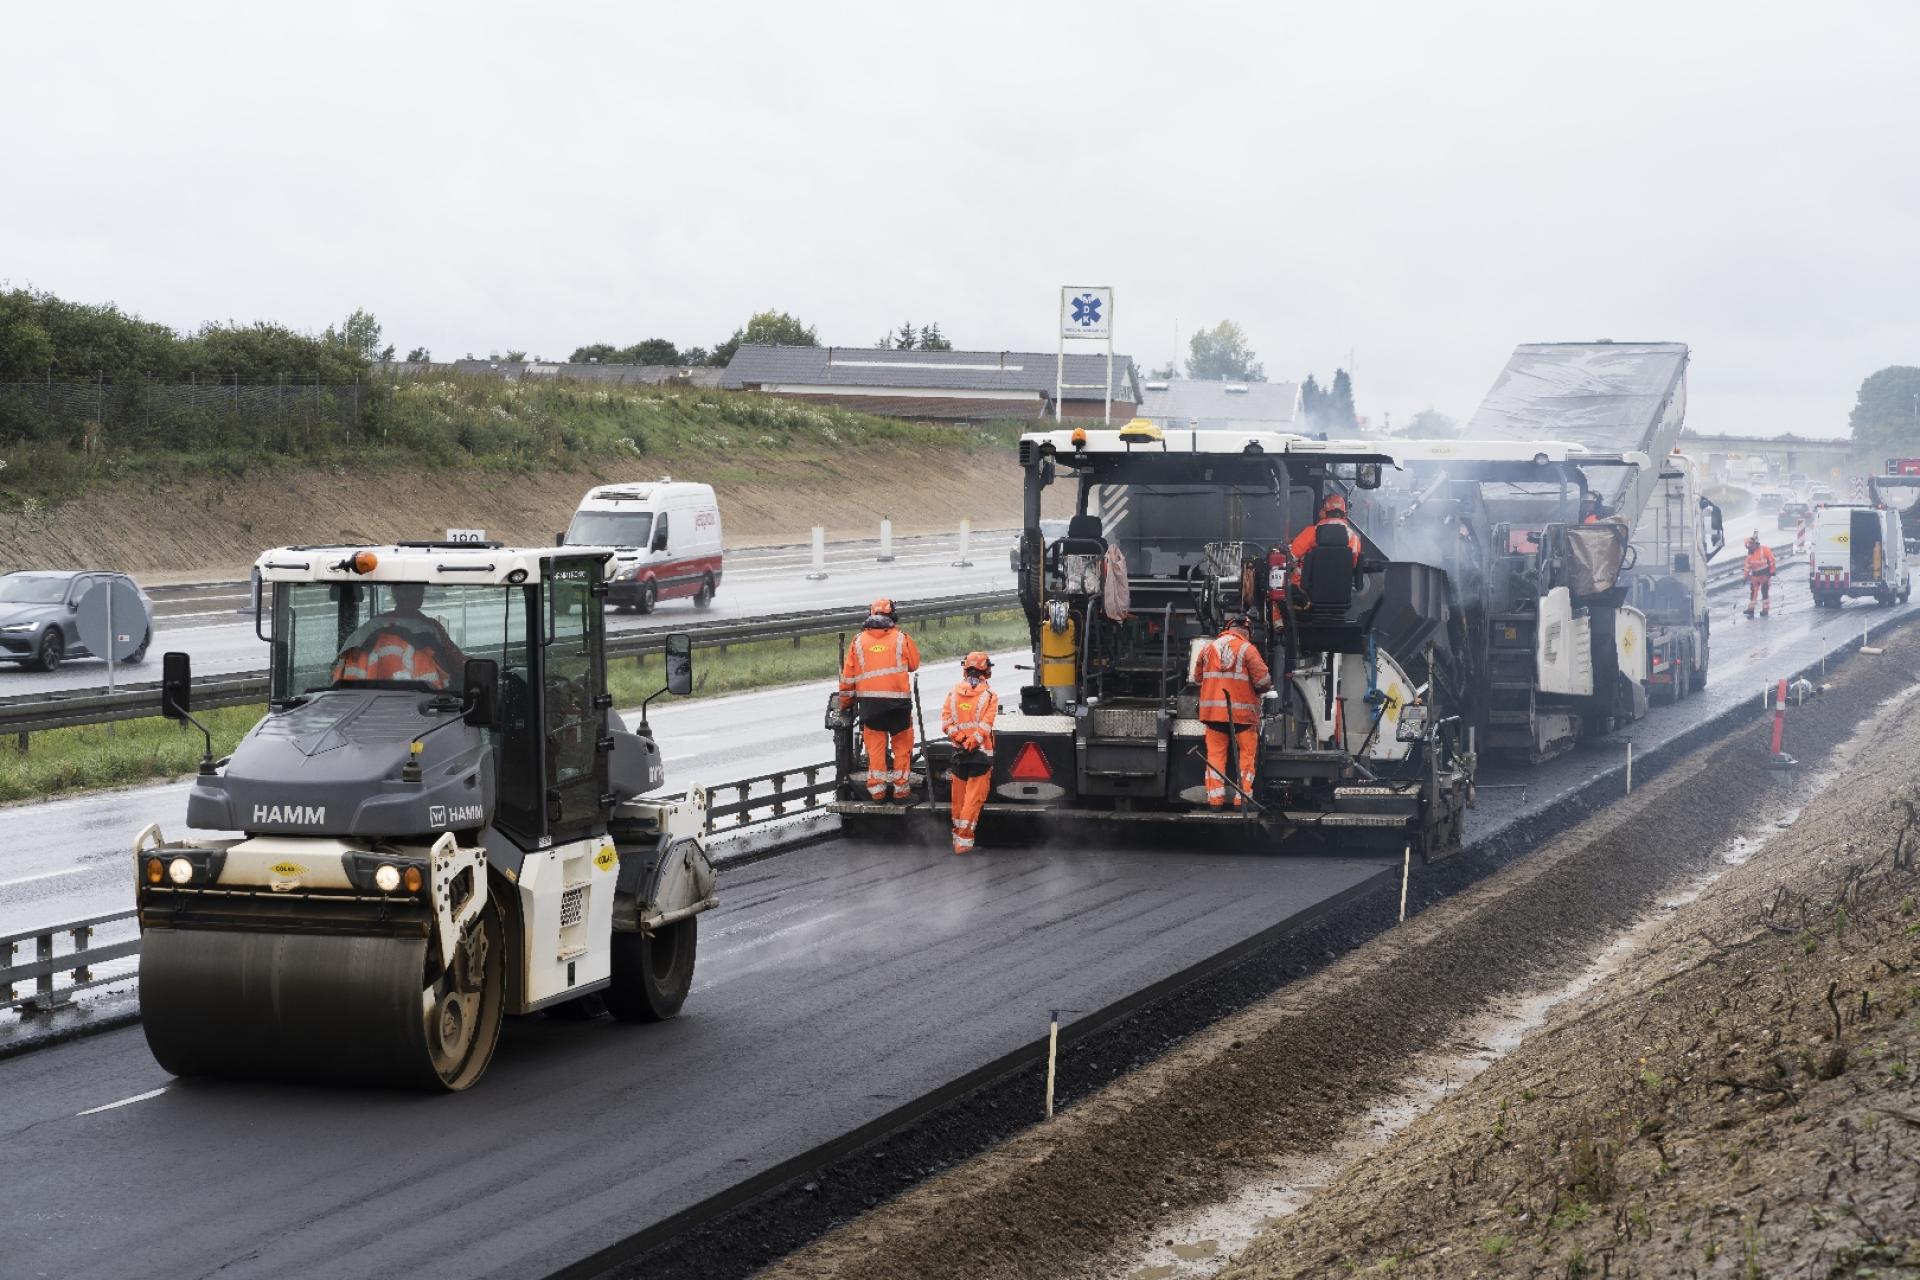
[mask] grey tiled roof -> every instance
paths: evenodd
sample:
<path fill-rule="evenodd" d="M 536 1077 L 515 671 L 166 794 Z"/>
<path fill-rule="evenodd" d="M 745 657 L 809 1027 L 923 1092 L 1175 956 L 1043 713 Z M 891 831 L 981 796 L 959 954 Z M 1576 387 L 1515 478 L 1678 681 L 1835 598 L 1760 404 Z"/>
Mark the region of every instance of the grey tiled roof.
<path fill-rule="evenodd" d="M 1009 390 L 1054 393 L 1057 354 L 1050 352 L 912 351 L 860 348 L 742 345 L 727 368 L 723 386 L 734 388 L 784 384 L 788 385 L 977 390 Z M 1065 391 L 1065 400 L 1100 400 L 1106 361 L 1104 354 L 1068 354 L 1064 381 L 1089 386 Z M 1113 358 L 1113 399 L 1137 401 L 1130 357 L 1116 353 Z"/>

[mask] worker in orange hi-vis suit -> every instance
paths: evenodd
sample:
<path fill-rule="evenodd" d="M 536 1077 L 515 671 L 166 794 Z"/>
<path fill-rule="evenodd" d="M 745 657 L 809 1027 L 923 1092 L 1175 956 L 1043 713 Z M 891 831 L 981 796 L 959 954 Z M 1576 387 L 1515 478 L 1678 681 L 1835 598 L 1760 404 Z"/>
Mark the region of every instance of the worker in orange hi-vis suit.
<path fill-rule="evenodd" d="M 842 709 L 852 711 L 860 721 L 868 763 L 867 788 L 872 800 L 904 802 L 910 798 L 911 760 L 913 743 L 912 674 L 920 667 L 920 655 L 912 639 L 897 625 L 895 607 L 889 598 L 875 600 L 859 634 L 853 640 L 844 659 L 839 688 Z"/>
<path fill-rule="evenodd" d="M 967 654 L 962 663 L 963 679 L 949 692 L 942 710 L 942 730 L 954 746 L 951 774 L 952 837 L 954 854 L 969 854 L 975 846 L 977 824 L 990 790 L 994 739 L 993 732 L 999 701 L 988 683 L 992 666 L 988 654 L 977 651 Z"/>
<path fill-rule="evenodd" d="M 1755 602 L 1759 603 L 1761 617 L 1770 615 L 1770 583 L 1777 567 L 1775 556 L 1771 548 L 1763 545 L 1756 530 L 1746 541 L 1747 555 L 1744 564 L 1745 577 L 1750 589 L 1749 603 L 1744 614 L 1749 618 L 1755 617 Z"/>
<path fill-rule="evenodd" d="M 342 646 L 331 673 L 333 682 L 386 681 L 421 684 L 436 690 L 458 689 L 465 658 L 440 621 L 422 611 L 426 587 L 420 583 L 395 583 L 389 588 L 393 608 L 370 619 L 354 631 Z"/>
<path fill-rule="evenodd" d="M 1207 762 L 1206 794 L 1209 807 L 1222 808 L 1228 801 L 1230 734 L 1238 756 L 1238 790 L 1232 798 L 1233 807 L 1243 807 L 1245 795 L 1253 790 L 1262 698 L 1273 690 L 1269 669 L 1251 638 L 1252 619 L 1244 613 L 1233 616 L 1225 630 L 1198 651 L 1191 678 L 1200 686 L 1198 709 L 1205 733 Z"/>
<path fill-rule="evenodd" d="M 1329 523 L 1336 523 L 1344 527 L 1354 566 L 1358 567 L 1363 551 L 1363 545 L 1348 516 L 1348 509 L 1344 496 L 1338 493 L 1330 493 L 1322 501 L 1318 520 L 1302 529 L 1294 538 L 1289 549 L 1293 565 L 1291 580 L 1295 587 L 1300 586 L 1302 560 L 1315 545 L 1320 526 Z"/>

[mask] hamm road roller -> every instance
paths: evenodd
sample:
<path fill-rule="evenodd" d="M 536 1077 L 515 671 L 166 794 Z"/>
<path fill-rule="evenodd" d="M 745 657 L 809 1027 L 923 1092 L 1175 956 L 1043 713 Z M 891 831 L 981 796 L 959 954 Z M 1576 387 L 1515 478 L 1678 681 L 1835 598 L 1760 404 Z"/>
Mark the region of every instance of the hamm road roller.
<path fill-rule="evenodd" d="M 597 1015 L 647 1022 L 673 1016 L 688 992 L 694 970 L 698 914 L 716 905 L 701 792 L 675 800 L 641 799 L 664 785 L 661 754 L 645 723 L 629 733 L 610 707 L 603 640 L 604 555 L 563 548 L 520 550 L 493 544 L 402 543 L 390 546 L 289 546 L 262 555 L 256 629 L 271 645 L 270 710 L 223 762 L 205 756 L 188 798 L 187 826 L 239 837 L 169 842 L 151 825 L 135 841 L 142 1019 L 152 1053 L 170 1073 L 468 1088 L 485 1072 L 505 1014 Z M 161 704 L 169 717 L 192 722 L 189 659 L 166 654 Z M 667 693 L 691 689 L 690 645 L 681 635 L 667 641 Z"/>

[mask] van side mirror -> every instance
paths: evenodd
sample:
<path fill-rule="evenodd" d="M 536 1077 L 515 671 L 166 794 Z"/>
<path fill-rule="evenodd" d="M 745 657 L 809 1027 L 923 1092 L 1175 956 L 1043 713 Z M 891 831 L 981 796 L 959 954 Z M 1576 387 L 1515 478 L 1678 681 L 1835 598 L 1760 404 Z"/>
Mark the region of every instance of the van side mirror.
<path fill-rule="evenodd" d="M 175 651 L 164 653 L 161 693 L 161 712 L 164 717 L 178 721 L 186 721 L 191 709 L 191 659 L 188 653 Z"/>
<path fill-rule="evenodd" d="M 665 638 L 665 664 L 667 684 L 667 691 L 677 696 L 685 696 L 693 693 L 693 662 L 691 637 L 684 633 L 674 633 Z"/>
<path fill-rule="evenodd" d="M 665 551 L 668 547 L 668 531 L 664 528 L 659 528 L 654 532 L 650 549 L 654 551 Z"/>
<path fill-rule="evenodd" d="M 1376 490 L 1381 486 L 1382 478 L 1381 464 L 1377 462 L 1363 462 L 1356 466 L 1355 477 L 1356 487 L 1362 490 Z"/>
<path fill-rule="evenodd" d="M 462 718 L 465 724 L 478 728 L 489 729 L 495 727 L 498 692 L 499 669 L 496 660 L 481 658 L 468 658 L 463 668 L 463 699 Z"/>
<path fill-rule="evenodd" d="M 555 532 L 554 539 L 554 546 L 562 546 L 566 545 L 566 535 L 565 531 Z"/>

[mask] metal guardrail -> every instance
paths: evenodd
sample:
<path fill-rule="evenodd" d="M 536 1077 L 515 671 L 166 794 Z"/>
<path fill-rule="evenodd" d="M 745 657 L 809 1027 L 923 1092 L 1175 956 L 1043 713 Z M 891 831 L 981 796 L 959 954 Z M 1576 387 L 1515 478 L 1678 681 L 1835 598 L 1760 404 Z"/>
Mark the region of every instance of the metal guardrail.
<path fill-rule="evenodd" d="M 70 1002 L 74 992 L 134 978 L 138 965 L 99 975 L 95 967 L 140 954 L 139 935 L 97 946 L 92 939 L 96 931 L 135 921 L 137 912 L 129 910 L 0 937 L 0 995 L 0 1010 L 18 1008 L 25 1017 L 50 1012 Z M 835 790 L 834 765 L 829 762 L 783 770 L 706 788 L 708 835 L 722 835 L 819 809 Z M 32 948 L 32 958 L 15 964 L 15 956 L 22 945 Z M 33 987 L 23 995 L 15 989 L 29 982 Z"/>
<path fill-rule="evenodd" d="M 709 832 L 716 834 L 740 830 L 750 826 L 819 809 L 836 787 L 835 766 L 831 761 L 772 773 L 706 788 L 708 824 Z M 721 801 L 722 795 L 732 795 L 734 799 Z M 767 811 L 756 818 L 753 813 L 760 810 Z"/>
<path fill-rule="evenodd" d="M 867 615 L 866 606 L 850 607 L 771 615 L 746 620 L 699 623 L 687 627 L 614 630 L 606 633 L 607 658 L 642 657 L 662 651 L 669 632 L 689 634 L 698 648 L 783 638 L 854 632 Z M 111 693 L 99 688 L 0 699 L 0 735 L 28 734 L 45 730 L 159 715 L 159 683 L 124 684 Z M 265 671 L 205 677 L 194 682 L 193 703 L 196 709 L 246 705 L 265 701 L 270 687 Z M 986 592 L 900 603 L 901 618 L 921 621 L 1010 609 L 1018 603 L 1012 592 Z"/>
<path fill-rule="evenodd" d="M 96 931 L 134 920 L 136 912 L 130 910 L 0 937 L 0 994 L 5 994 L 0 1009 L 19 1008 L 25 1013 L 46 1013 L 68 1002 L 76 991 L 127 979 L 130 973 L 95 974 L 95 967 L 140 953 L 139 936 L 95 946 L 93 936 Z M 14 958 L 23 944 L 32 946 L 33 958 L 17 964 Z M 15 988 L 31 982 L 32 991 L 19 995 Z M 63 952 L 58 944 L 63 937 L 69 941 Z M 71 979 L 62 985 L 57 981 L 62 978 Z"/>

